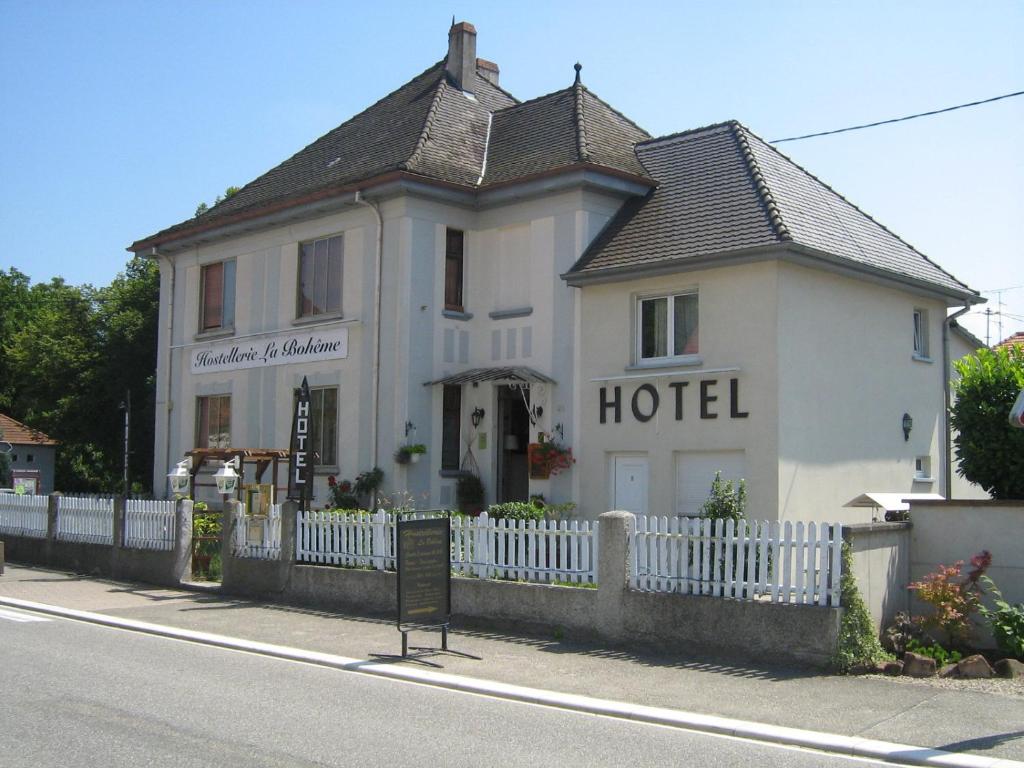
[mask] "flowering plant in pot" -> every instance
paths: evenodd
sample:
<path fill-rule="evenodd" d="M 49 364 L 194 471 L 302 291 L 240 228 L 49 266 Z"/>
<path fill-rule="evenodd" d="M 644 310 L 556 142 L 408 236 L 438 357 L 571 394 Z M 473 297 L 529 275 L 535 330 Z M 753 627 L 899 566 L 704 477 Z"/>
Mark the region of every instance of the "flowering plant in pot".
<path fill-rule="evenodd" d="M 400 464 L 417 463 L 422 455 L 426 453 L 426 446 L 422 444 L 401 445 L 394 453 L 394 459 L 396 463 Z"/>
<path fill-rule="evenodd" d="M 556 442 L 542 439 L 538 442 L 528 444 L 528 462 L 531 479 L 546 479 L 570 467 L 575 463 L 571 447 L 563 446 Z"/>

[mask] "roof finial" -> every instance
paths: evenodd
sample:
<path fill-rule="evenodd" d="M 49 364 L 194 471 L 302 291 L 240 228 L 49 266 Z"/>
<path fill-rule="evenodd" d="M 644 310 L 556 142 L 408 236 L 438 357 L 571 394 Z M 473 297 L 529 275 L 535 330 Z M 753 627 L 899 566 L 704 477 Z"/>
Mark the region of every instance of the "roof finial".
<path fill-rule="evenodd" d="M 581 83 L 581 73 L 582 65 L 577 61 L 574 66 L 575 72 L 575 84 L 578 85 Z"/>
<path fill-rule="evenodd" d="M 455 15 L 453 14 L 451 23 L 451 27 L 454 27 L 456 22 L 455 21 Z"/>

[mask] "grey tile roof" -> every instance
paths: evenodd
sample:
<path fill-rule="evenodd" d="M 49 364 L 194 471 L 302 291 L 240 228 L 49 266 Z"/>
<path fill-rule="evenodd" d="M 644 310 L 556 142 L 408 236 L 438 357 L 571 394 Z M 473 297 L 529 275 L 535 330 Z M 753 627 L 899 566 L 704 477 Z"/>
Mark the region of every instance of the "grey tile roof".
<path fill-rule="evenodd" d="M 593 275 L 609 269 L 619 273 L 671 262 L 685 264 L 686 259 L 791 243 L 826 253 L 850 264 L 908 277 L 960 293 L 970 289 L 737 122 L 728 122 L 644 142 L 637 146 L 636 156 L 659 185 L 645 198 L 625 205 L 575 264 L 569 275 Z"/>
<path fill-rule="evenodd" d="M 442 60 L 353 118 L 318 139 L 197 218 L 187 220 L 136 243 L 133 248 L 172 240 L 198 229 L 217 226 L 238 216 L 257 215 L 265 207 L 288 205 L 310 195 L 362 181 L 393 171 L 404 171 L 433 180 L 475 188 L 518 180 L 525 176 L 587 163 L 646 178 L 633 146 L 650 136 L 577 82 L 568 88 L 523 104 L 478 73 L 472 98 L 450 83 Z"/>
<path fill-rule="evenodd" d="M 484 185 L 501 183 L 558 168 L 580 163 L 591 163 L 646 178 L 647 172 L 637 159 L 634 149 L 636 144 L 649 138 L 649 134 L 612 108 L 579 83 L 567 88 L 500 111 L 494 114 Z"/>

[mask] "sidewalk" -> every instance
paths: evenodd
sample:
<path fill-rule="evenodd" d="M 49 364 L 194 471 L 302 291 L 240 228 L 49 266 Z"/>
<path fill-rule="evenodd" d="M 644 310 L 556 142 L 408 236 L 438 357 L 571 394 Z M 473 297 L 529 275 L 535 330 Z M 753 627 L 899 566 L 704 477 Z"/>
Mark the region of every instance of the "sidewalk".
<path fill-rule="evenodd" d="M 504 683 L 795 728 L 922 746 L 995 758 L 1024 760 L 1024 684 L 1020 681 L 914 681 L 876 677 L 836 677 L 783 668 L 749 668 L 701 659 L 648 655 L 559 640 L 456 627 L 449 637 L 450 649 L 480 657 L 480 661 L 453 655 L 434 655 L 426 658 L 442 672 Z M 145 622 L 361 659 L 400 652 L 400 636 L 392 621 L 227 598 L 214 593 L 150 587 L 9 564 L 0 580 L 0 600 L 7 597 Z M 412 633 L 410 645 L 439 647 L 439 634 Z M 410 669 L 434 668 L 407 662 Z"/>

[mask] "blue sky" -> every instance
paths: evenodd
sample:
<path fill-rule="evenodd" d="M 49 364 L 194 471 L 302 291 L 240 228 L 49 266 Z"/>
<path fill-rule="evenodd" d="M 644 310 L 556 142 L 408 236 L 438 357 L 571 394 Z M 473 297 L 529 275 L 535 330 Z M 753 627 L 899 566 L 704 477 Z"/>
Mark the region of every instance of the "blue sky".
<path fill-rule="evenodd" d="M 450 17 L 473 22 L 479 32 L 478 55 L 500 64 L 502 85 L 523 100 L 569 85 L 577 59 L 589 88 L 657 136 L 735 117 L 767 140 L 912 114 L 1024 89 L 1024 2 L 900 2 L 563 2 L 469 3 L 218 2 L 0 1 L 0 268 L 17 267 L 38 282 L 59 274 L 72 283 L 106 284 L 125 266 L 128 243 L 191 216 L 197 204 L 260 174 L 445 56 Z M 1024 96 L 949 114 L 836 136 L 782 144 L 779 148 L 967 284 L 984 292 L 1003 287 L 1003 336 L 1024 328 L 1024 141 Z M 985 317 L 975 311 L 967 327 L 985 339 Z M 997 294 L 986 293 L 995 311 Z"/>

